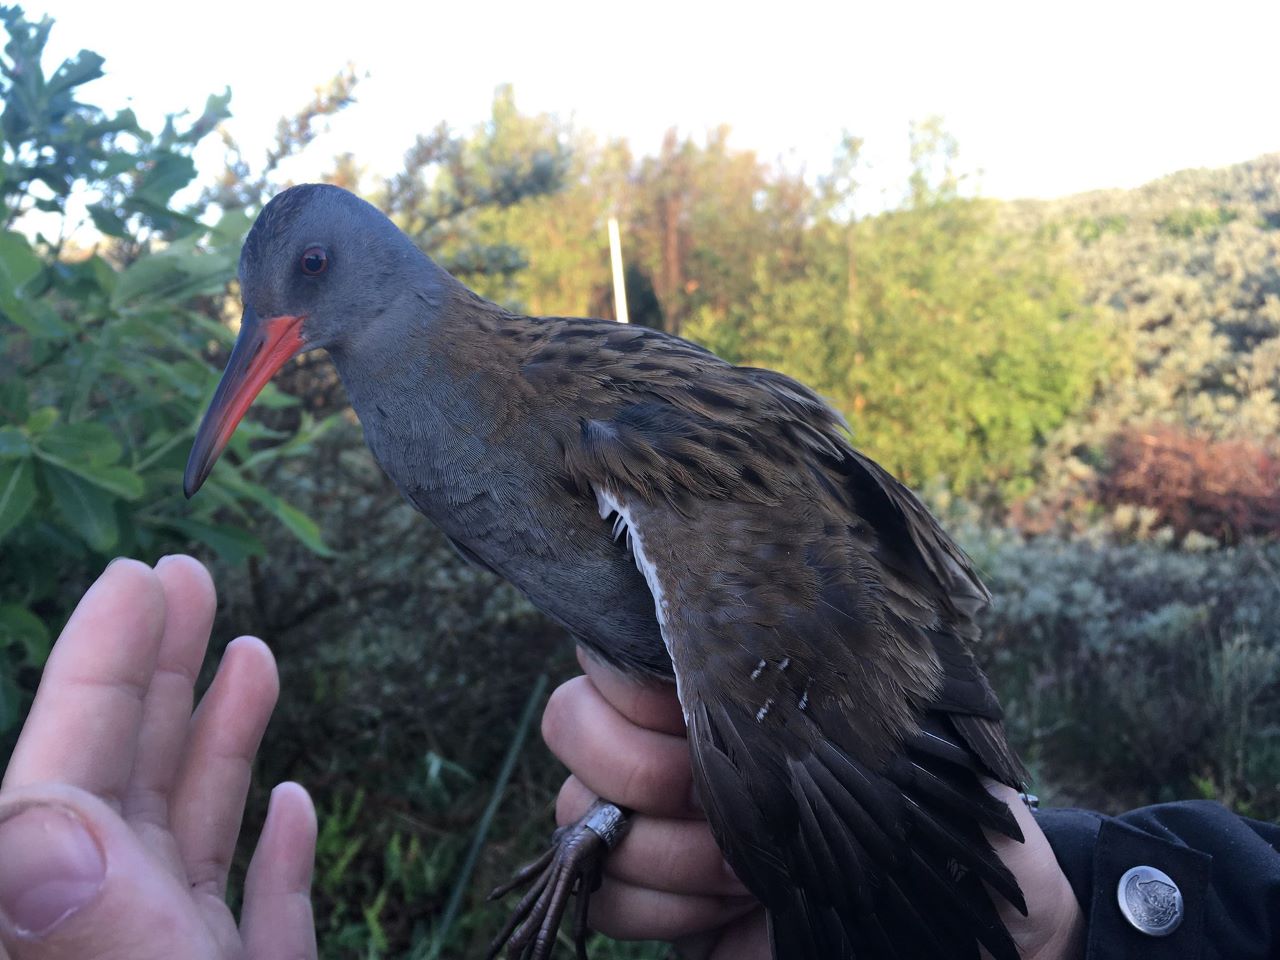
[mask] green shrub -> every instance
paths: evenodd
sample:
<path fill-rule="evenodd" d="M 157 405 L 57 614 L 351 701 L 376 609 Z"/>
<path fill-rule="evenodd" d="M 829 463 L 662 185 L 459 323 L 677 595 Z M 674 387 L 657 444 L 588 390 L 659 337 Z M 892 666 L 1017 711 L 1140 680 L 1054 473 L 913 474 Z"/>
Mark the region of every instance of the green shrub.
<path fill-rule="evenodd" d="M 1201 233 L 1211 232 L 1237 219 L 1239 215 L 1229 207 L 1220 206 L 1215 209 L 1205 208 L 1180 209 L 1172 212 L 1158 222 L 1159 228 L 1168 235 L 1183 238 L 1189 238 Z"/>
<path fill-rule="evenodd" d="M 1203 553 L 1173 551 L 1149 544 L 1108 545 L 975 534 L 970 543 L 997 598 L 987 617 L 982 655 L 1009 714 L 1012 735 L 1057 799 L 1105 808 L 1209 794 L 1256 816 L 1280 816 L 1280 622 L 1275 615 L 1275 599 L 1280 580 L 1280 545 L 1249 545 Z"/>
<path fill-rule="evenodd" d="M 195 120 L 171 117 L 159 135 L 141 130 L 128 110 L 111 115 L 78 99 L 80 87 L 101 74 L 102 58 L 84 51 L 46 76 L 40 64 L 51 21 L 28 22 L 18 8 L 2 8 L 0 16 L 9 37 L 0 66 L 4 111 L 0 119 L 0 208 L 5 229 L 0 234 L 0 596 L 0 758 L 25 705 L 50 642 L 86 583 L 113 555 L 126 554 L 152 560 L 198 541 L 236 563 L 264 550 L 248 526 L 260 527 L 264 507 L 313 549 L 323 549 L 315 524 L 254 480 L 266 463 L 301 452 L 317 431 L 309 420 L 290 442 L 259 449 L 262 441 L 286 438 L 250 423 L 237 434 L 229 464 L 212 479 L 212 489 L 189 505 L 181 495 L 181 474 L 196 423 L 219 375 L 206 356 L 228 346 L 232 334 L 220 319 L 248 216 L 229 210 L 208 226 L 200 209 L 179 209 L 173 198 L 194 177 L 191 150 L 226 112 L 227 96 L 213 98 Z M 98 235 L 92 248 L 75 245 L 75 224 L 84 199 Z M 267 405 L 292 404 L 291 399 L 271 390 Z"/>

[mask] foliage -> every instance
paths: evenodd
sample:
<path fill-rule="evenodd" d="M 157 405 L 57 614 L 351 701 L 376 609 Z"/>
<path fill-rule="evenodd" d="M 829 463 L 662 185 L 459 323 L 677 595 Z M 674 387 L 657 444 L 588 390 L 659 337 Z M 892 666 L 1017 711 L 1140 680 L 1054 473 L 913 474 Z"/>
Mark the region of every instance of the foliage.
<path fill-rule="evenodd" d="M 308 147 L 324 129 L 327 118 L 345 109 L 354 102 L 354 92 L 359 79 L 353 69 L 348 68 L 317 88 L 312 99 L 293 115 L 280 118 L 274 140 L 261 162 L 254 164 L 246 159 L 240 146 L 225 128 L 217 129 L 227 153 L 223 168 L 201 193 L 200 206 L 215 206 L 224 210 L 250 209 L 258 206 L 277 190 L 276 176 L 281 163 Z M 354 184 L 346 185 L 354 190 Z"/>
<path fill-rule="evenodd" d="M 406 155 L 404 171 L 387 180 L 375 194 L 376 202 L 422 247 L 430 252 L 445 268 L 483 293 L 503 300 L 501 284 L 528 265 L 523 249 L 488 235 L 476 225 L 486 211 L 501 210 L 559 189 L 570 163 L 558 124 L 548 116 L 530 117 L 518 113 L 512 88 L 500 87 L 495 94 L 490 121 L 468 137 L 457 136 L 443 125 L 418 138 Z"/>
<path fill-rule="evenodd" d="M 643 159 L 635 172 L 631 224 L 636 250 L 631 254 L 650 278 L 662 309 L 664 330 L 687 336 L 686 326 L 696 317 L 722 319 L 751 291 L 757 265 L 766 259 L 786 270 L 798 266 L 805 221 L 811 198 L 802 177 L 766 167 L 752 152 L 730 148 L 728 127 L 711 130 L 702 147 L 669 131 L 657 156 Z"/>
<path fill-rule="evenodd" d="M 1114 512 L 1126 506 L 1149 512 L 1151 525 L 1169 528 L 1179 540 L 1194 532 L 1218 542 L 1237 543 L 1248 537 L 1275 537 L 1280 534 L 1280 459 L 1256 443 L 1240 439 L 1211 441 L 1163 425 L 1147 429 L 1124 429 L 1114 436 L 1110 445 L 1107 468 L 1098 486 L 1099 503 Z"/>
<path fill-rule="evenodd" d="M 1256 817 L 1280 817 L 1280 623 L 1273 614 L 1280 577 L 1280 547 L 1249 545 L 1205 553 L 1171 551 L 1152 544 L 1113 545 L 1041 540 L 1026 543 L 1014 535 L 970 532 L 968 541 L 997 599 L 984 624 L 983 658 L 1008 714 L 1011 730 L 1055 803 L 1072 802 L 1107 809 L 1198 795 L 1204 791 Z"/>
<path fill-rule="evenodd" d="M 289 442 L 258 450 L 262 441 L 285 439 L 250 423 L 234 441 L 230 463 L 194 505 L 181 498 L 181 474 L 194 427 L 218 374 L 205 355 L 211 344 L 226 347 L 232 334 L 218 318 L 247 219 L 241 211 L 227 211 L 211 227 L 173 198 L 195 176 L 190 151 L 226 111 L 227 97 L 214 97 L 194 121 L 171 116 L 160 134 L 148 134 L 127 111 L 111 115 L 79 99 L 81 87 L 101 74 L 101 57 L 84 51 L 46 76 L 40 62 L 51 21 L 29 22 L 16 7 L 0 11 L 9 38 L 0 67 L 3 96 L 3 175 L 0 196 L 8 227 L 0 236 L 0 585 L 0 738 L 16 724 L 48 645 L 74 600 L 73 589 L 117 553 L 154 559 L 197 540 L 233 561 L 264 552 L 262 542 L 247 528 L 260 525 L 262 507 L 315 549 L 323 549 L 315 524 L 256 480 L 256 471 L 272 460 L 302 452 L 315 431 L 310 424 Z M 86 209 L 102 239 L 92 250 L 76 246 L 73 227 L 79 209 Z M 294 402 L 271 391 L 268 405 Z"/>
<path fill-rule="evenodd" d="M 935 159 L 921 153 L 911 207 L 844 224 L 828 218 L 809 229 L 797 268 L 774 256 L 757 260 L 752 288 L 720 317 L 704 311 L 689 332 L 732 359 L 781 369 L 815 386 L 848 415 L 859 445 L 908 482 L 919 485 L 941 478 L 954 492 L 972 495 L 992 488 L 1006 497 L 1029 487 L 1041 440 L 1087 404 L 1118 358 L 1103 321 L 1081 306 L 1078 286 L 1052 250 L 997 227 L 993 203 L 959 199 L 944 168 L 939 185 L 927 189 L 923 172 Z"/>
<path fill-rule="evenodd" d="M 556 135 L 568 146 L 569 160 L 562 190 L 528 198 L 512 206 L 488 209 L 476 217 L 476 230 L 490 242 L 529 251 L 526 268 L 501 278 L 500 285 L 480 283 L 488 295 L 536 315 L 581 315 L 614 317 L 605 220 L 611 212 L 625 219 L 632 194 L 629 179 L 634 160 L 624 141 L 598 143 L 587 134 L 558 128 Z M 630 300 L 633 314 L 637 311 L 636 295 L 644 283 L 636 284 L 633 266 Z M 655 316 L 656 304 L 640 316 Z M 630 236 L 623 243 L 630 249 Z"/>
<path fill-rule="evenodd" d="M 1002 228 L 1064 243 L 1067 261 L 1082 284 L 1083 302 L 1112 314 L 1132 362 L 1113 376 L 1093 404 L 1049 438 L 1044 459 L 1046 480 L 1025 512 L 1039 528 L 1077 528 L 1090 522 L 1088 506 L 1111 461 L 1116 437 L 1138 425 L 1162 424 L 1212 440 L 1239 440 L 1257 444 L 1273 453 L 1280 430 L 1280 201 L 1280 153 L 1224 169 L 1184 171 L 1134 190 L 1097 192 L 1051 201 L 1027 201 L 1000 207 Z M 1080 223 L 1098 223 L 1098 230 L 1080 233 Z"/>
<path fill-rule="evenodd" d="M 950 200 L 875 219 L 858 238 L 861 301 L 856 309 L 861 321 L 854 339 L 863 361 L 854 363 L 849 380 L 855 429 L 865 446 L 909 483 L 919 484 L 944 476 L 955 493 L 974 492 L 982 483 L 1013 493 L 1028 486 L 1040 441 L 1088 403 L 1117 358 L 1102 322 L 1081 308 L 1076 283 L 1051 255 L 1021 239 L 994 231 L 991 206 L 977 201 Z"/>

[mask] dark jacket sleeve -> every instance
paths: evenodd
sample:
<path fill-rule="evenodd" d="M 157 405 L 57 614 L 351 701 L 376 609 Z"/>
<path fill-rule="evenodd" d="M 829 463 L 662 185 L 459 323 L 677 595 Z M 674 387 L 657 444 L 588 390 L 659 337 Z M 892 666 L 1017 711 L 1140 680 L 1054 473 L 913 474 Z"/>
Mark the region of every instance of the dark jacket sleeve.
<path fill-rule="evenodd" d="M 1152 805 L 1113 818 L 1082 810 L 1048 808 L 1035 814 L 1085 913 L 1087 925 L 1086 960 L 1164 960 L 1251 960 L 1255 958 L 1280 958 L 1280 826 L 1246 819 L 1209 800 Z M 1180 925 L 1165 937 L 1156 937 L 1140 932 L 1123 916 L 1117 896 L 1120 879 L 1130 867 L 1151 866 L 1167 874 L 1180 889 L 1184 913 Z"/>

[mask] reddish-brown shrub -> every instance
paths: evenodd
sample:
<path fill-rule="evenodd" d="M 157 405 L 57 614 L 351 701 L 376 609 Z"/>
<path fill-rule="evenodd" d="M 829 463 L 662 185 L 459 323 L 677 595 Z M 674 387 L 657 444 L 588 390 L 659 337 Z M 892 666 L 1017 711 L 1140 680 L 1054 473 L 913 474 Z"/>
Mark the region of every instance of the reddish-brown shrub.
<path fill-rule="evenodd" d="M 1193 530 L 1230 544 L 1249 536 L 1280 536 L 1280 457 L 1255 442 L 1244 440 L 1212 440 L 1167 426 L 1125 429 L 1114 437 L 1109 446 L 1109 468 L 1101 475 L 1098 491 L 1099 502 L 1108 507 L 1127 505 L 1151 508 L 1158 514 L 1158 525 L 1170 526 L 1180 538 Z"/>

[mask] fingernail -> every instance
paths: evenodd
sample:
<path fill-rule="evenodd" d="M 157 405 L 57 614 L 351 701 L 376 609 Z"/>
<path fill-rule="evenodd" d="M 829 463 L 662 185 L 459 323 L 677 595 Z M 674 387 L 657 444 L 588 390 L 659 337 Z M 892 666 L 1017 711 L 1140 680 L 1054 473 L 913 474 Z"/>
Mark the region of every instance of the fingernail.
<path fill-rule="evenodd" d="M 127 558 L 120 556 L 121 557 L 116 557 L 111 560 L 104 569 L 104 573 L 108 570 L 113 566 Z"/>
<path fill-rule="evenodd" d="M 104 882 L 106 866 L 102 850 L 82 822 L 68 811 L 53 806 L 35 806 L 20 811 L 0 822 L 0 916 L 20 937 L 41 938 L 85 906 L 95 897 Z"/>

